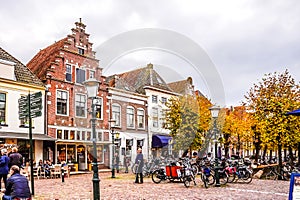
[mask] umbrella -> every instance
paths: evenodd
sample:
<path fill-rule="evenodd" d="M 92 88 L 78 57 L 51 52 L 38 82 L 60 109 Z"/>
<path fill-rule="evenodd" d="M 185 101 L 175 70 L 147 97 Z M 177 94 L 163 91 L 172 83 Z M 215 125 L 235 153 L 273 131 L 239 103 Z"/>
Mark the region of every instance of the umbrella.
<path fill-rule="evenodd" d="M 296 109 L 298 110 L 294 110 L 285 114 L 289 115 L 293 115 L 300 116 L 300 109 Z"/>

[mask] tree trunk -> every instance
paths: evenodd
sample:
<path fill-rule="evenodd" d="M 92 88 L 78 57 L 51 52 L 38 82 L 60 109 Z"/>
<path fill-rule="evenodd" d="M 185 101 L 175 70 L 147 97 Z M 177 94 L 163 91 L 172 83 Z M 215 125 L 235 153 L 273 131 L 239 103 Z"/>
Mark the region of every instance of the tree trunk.
<path fill-rule="evenodd" d="M 287 150 L 288 149 L 284 148 L 284 156 L 283 160 L 286 161 L 287 161 Z"/>
<path fill-rule="evenodd" d="M 294 158 L 293 151 L 291 146 L 288 147 L 289 153 L 289 162 L 291 166 L 294 166 Z"/>
<path fill-rule="evenodd" d="M 269 152 L 269 162 L 273 161 L 272 160 L 272 152 L 273 154 L 272 148 Z"/>
<path fill-rule="evenodd" d="M 265 160 L 265 158 L 267 150 L 267 145 L 265 145 L 264 148 L 262 158 L 262 160 Z"/>

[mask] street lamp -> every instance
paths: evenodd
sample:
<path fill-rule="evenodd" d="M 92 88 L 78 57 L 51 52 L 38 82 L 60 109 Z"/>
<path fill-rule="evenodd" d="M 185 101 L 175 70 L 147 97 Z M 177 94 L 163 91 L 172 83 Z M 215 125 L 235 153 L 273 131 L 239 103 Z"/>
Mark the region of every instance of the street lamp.
<path fill-rule="evenodd" d="M 220 187 L 220 179 L 218 169 L 219 171 L 219 165 L 217 149 L 218 144 L 217 143 L 217 138 L 216 134 L 218 130 L 217 128 L 217 124 L 216 124 L 220 109 L 220 107 L 219 107 L 215 105 L 213 106 L 209 109 L 211 112 L 212 117 L 214 121 L 213 128 L 215 140 L 215 166 L 214 168 L 216 180 L 216 185 L 214 186 L 219 187 Z"/>
<path fill-rule="evenodd" d="M 109 121 L 111 126 L 112 142 L 112 174 L 111 178 L 115 178 L 115 165 L 114 163 L 115 157 L 114 153 L 115 155 L 115 141 L 114 137 L 116 133 L 114 131 L 116 120 L 113 119 Z"/>
<path fill-rule="evenodd" d="M 86 88 L 88 96 L 88 98 L 92 99 L 92 103 L 91 107 L 92 111 L 91 126 L 92 126 L 93 146 L 93 158 L 92 162 L 93 172 L 93 180 L 92 178 L 93 184 L 93 194 L 94 200 L 100 200 L 100 192 L 99 181 L 100 183 L 98 172 L 97 150 L 96 141 L 96 123 L 95 125 L 96 117 L 95 106 L 94 101 L 97 97 L 97 95 L 99 84 L 100 82 L 95 79 L 96 78 L 91 78 L 84 82 L 83 83 L 83 84 Z"/>

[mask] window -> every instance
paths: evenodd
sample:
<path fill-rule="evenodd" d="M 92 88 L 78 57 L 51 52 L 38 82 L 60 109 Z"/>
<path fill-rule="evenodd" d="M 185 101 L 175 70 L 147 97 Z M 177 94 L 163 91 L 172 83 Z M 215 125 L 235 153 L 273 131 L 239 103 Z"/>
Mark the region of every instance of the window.
<path fill-rule="evenodd" d="M 152 115 L 153 119 L 153 127 L 158 127 L 158 108 L 152 108 L 152 113 L 153 117 Z"/>
<path fill-rule="evenodd" d="M 6 94 L 4 93 L 0 93 L 0 125 L 3 124 L 5 124 L 6 120 L 5 114 L 6 112 Z"/>
<path fill-rule="evenodd" d="M 63 139 L 62 132 L 62 130 L 57 130 L 57 139 Z"/>
<path fill-rule="evenodd" d="M 87 139 L 88 141 L 92 139 L 91 134 L 92 133 L 88 131 L 87 134 Z"/>
<path fill-rule="evenodd" d="M 80 48 L 78 48 L 78 52 L 80 55 L 84 55 L 84 49 Z"/>
<path fill-rule="evenodd" d="M 116 104 L 113 104 L 112 107 L 112 117 L 115 121 L 116 119 L 115 126 L 119 127 L 120 126 L 120 122 L 121 110 L 120 106 Z"/>
<path fill-rule="evenodd" d="M 86 136 L 85 131 L 82 131 L 81 134 L 81 138 L 82 140 L 86 140 Z"/>
<path fill-rule="evenodd" d="M 86 96 L 81 94 L 76 94 L 75 99 L 76 115 L 78 117 L 85 117 L 86 115 Z"/>
<path fill-rule="evenodd" d="M 138 127 L 139 128 L 144 128 L 144 118 L 145 118 L 144 114 L 144 110 L 142 109 L 138 109 L 137 112 Z"/>
<path fill-rule="evenodd" d="M 70 131 L 70 135 L 69 140 L 74 140 L 75 138 L 75 131 Z"/>
<path fill-rule="evenodd" d="M 96 118 L 101 119 L 102 119 L 103 108 L 102 103 L 103 105 L 103 99 L 101 98 L 97 99 L 94 99 L 95 106 L 96 112 Z"/>
<path fill-rule="evenodd" d="M 72 68 L 70 64 L 66 64 L 66 81 L 67 81 L 71 82 L 72 80 Z"/>
<path fill-rule="evenodd" d="M 161 117 L 162 123 L 162 128 L 167 128 L 167 126 L 166 115 L 168 110 L 167 109 L 163 109 L 162 112 L 162 119 Z"/>
<path fill-rule="evenodd" d="M 97 141 L 102 141 L 103 140 L 102 137 L 102 132 L 98 132 L 97 135 Z"/>
<path fill-rule="evenodd" d="M 157 103 L 157 95 L 152 95 L 152 103 Z"/>
<path fill-rule="evenodd" d="M 89 78 L 95 78 L 95 71 L 90 70 Z"/>
<path fill-rule="evenodd" d="M 67 115 L 68 101 L 68 93 L 65 91 L 57 90 L 57 104 L 56 106 L 57 112 L 55 113 L 63 115 Z"/>
<path fill-rule="evenodd" d="M 127 110 L 127 127 L 130 128 L 134 128 L 134 108 L 130 107 L 128 107 Z"/>
<path fill-rule="evenodd" d="M 81 140 L 80 136 L 81 132 L 79 131 L 77 131 L 76 134 L 76 140 Z"/>
<path fill-rule="evenodd" d="M 64 139 L 69 139 L 69 131 L 68 130 L 64 130 L 63 140 Z"/>
<path fill-rule="evenodd" d="M 85 74 L 85 70 L 78 68 L 76 70 L 76 83 L 83 83 L 84 82 L 86 78 Z"/>
<path fill-rule="evenodd" d="M 162 104 L 166 104 L 167 100 L 167 98 L 163 97 L 161 99 Z"/>

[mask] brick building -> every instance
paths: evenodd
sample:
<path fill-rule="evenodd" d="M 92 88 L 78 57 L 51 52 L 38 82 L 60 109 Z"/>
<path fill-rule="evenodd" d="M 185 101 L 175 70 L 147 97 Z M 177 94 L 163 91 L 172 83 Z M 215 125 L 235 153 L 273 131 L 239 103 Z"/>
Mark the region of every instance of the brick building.
<path fill-rule="evenodd" d="M 49 151 L 53 152 L 52 158 L 56 164 L 63 161 L 78 164 L 79 170 L 90 169 L 90 162 L 92 158 L 92 137 L 90 120 L 91 100 L 87 98 L 86 89 L 82 83 L 90 78 L 94 78 L 101 82 L 100 84 L 96 101 L 97 116 L 96 125 L 97 151 L 99 166 L 109 166 L 109 146 L 110 142 L 108 121 L 109 117 L 109 105 L 107 99 L 107 87 L 105 83 L 105 78 L 102 74 L 102 68 L 99 67 L 99 61 L 95 57 L 91 42 L 89 42 L 89 34 L 85 32 L 86 25 L 82 23 L 80 18 L 80 21 L 75 23 L 75 28 L 71 29 L 72 33 L 66 37 L 39 51 L 28 63 L 28 67 L 45 83 L 46 87 L 47 104 L 46 109 L 47 114 L 46 119 L 48 135 L 56 139 L 55 145 L 48 147 Z"/>

